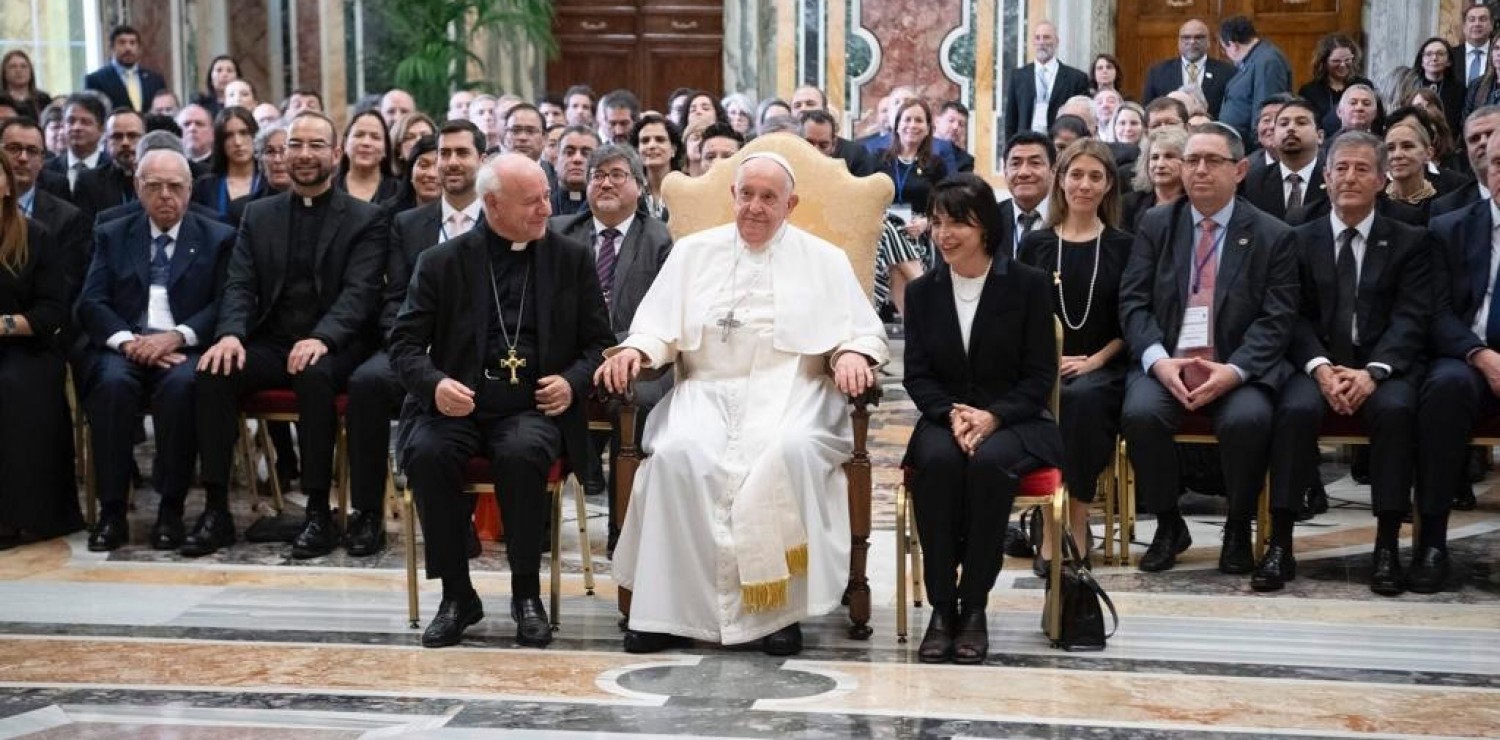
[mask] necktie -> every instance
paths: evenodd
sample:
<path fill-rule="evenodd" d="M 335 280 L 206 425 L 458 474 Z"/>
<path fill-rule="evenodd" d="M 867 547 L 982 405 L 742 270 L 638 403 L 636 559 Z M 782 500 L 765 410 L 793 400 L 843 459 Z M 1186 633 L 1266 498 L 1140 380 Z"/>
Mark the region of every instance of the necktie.
<path fill-rule="evenodd" d="M 170 271 L 170 261 L 165 249 L 173 242 L 172 237 L 164 233 L 155 238 L 153 242 L 154 248 L 150 266 L 150 281 L 152 286 L 167 286 Z"/>
<path fill-rule="evenodd" d="M 79 160 L 68 169 L 67 175 L 71 192 L 75 188 L 78 177 L 80 173 L 89 167 L 83 160 Z"/>
<path fill-rule="evenodd" d="M 136 69 L 128 69 L 124 71 L 123 77 L 132 108 L 137 111 L 143 110 L 141 98 L 142 94 L 138 75 Z"/>
<path fill-rule="evenodd" d="M 466 234 L 470 227 L 468 215 L 461 211 L 456 211 L 448 218 L 448 227 L 444 236 L 449 240 L 453 239 Z"/>
<path fill-rule="evenodd" d="M 1486 326 L 1486 344 L 1492 348 L 1500 348 L 1500 273 L 1495 273 L 1493 264 L 1486 263 L 1496 278 L 1491 287 L 1490 301 Z M 1500 237 L 1500 233 L 1492 236 L 1492 240 Z"/>
<path fill-rule="evenodd" d="M 600 243 L 596 265 L 597 275 L 607 304 L 610 303 L 617 257 L 616 252 L 616 246 L 621 235 L 617 229 L 608 228 L 600 232 Z"/>
<path fill-rule="evenodd" d="M 1483 55 L 1482 51 L 1477 49 L 1470 52 L 1471 59 L 1469 63 L 1466 82 L 1471 83 L 1481 75 L 1483 66 Z"/>
<path fill-rule="evenodd" d="M 1038 88 L 1036 100 L 1041 103 L 1045 103 L 1050 102 L 1050 97 L 1051 83 L 1049 70 L 1045 67 L 1038 67 Z"/>
<path fill-rule="evenodd" d="M 1188 84 L 1198 84 L 1199 73 L 1198 64 L 1195 62 L 1189 62 L 1187 65 Z"/>
<path fill-rule="evenodd" d="M 1302 177 L 1296 172 L 1287 175 L 1286 180 L 1291 186 L 1286 202 L 1286 207 L 1288 212 L 1301 206 L 1303 201 Z"/>
<path fill-rule="evenodd" d="M 1035 212 L 1023 212 L 1017 217 L 1022 226 L 1021 236 L 1023 237 L 1031 232 L 1040 218 L 1039 214 Z"/>
<path fill-rule="evenodd" d="M 1357 299 L 1357 264 L 1353 249 L 1353 242 L 1358 233 L 1354 228 L 1346 228 L 1340 235 L 1336 266 L 1337 282 L 1337 296 L 1330 339 L 1333 361 L 1339 365 L 1350 366 L 1356 362 L 1354 350 L 1354 334 Z"/>
<path fill-rule="evenodd" d="M 1206 341 L 1204 346 L 1179 349 L 1176 356 L 1184 358 L 1200 358 L 1214 361 L 1214 323 L 1212 311 L 1216 281 L 1217 266 L 1214 261 L 1216 223 L 1209 217 L 1199 222 L 1200 236 L 1194 251 L 1187 309 L 1208 309 Z M 1188 389 L 1192 390 L 1207 380 L 1209 373 L 1193 365 L 1184 372 L 1183 380 Z"/>

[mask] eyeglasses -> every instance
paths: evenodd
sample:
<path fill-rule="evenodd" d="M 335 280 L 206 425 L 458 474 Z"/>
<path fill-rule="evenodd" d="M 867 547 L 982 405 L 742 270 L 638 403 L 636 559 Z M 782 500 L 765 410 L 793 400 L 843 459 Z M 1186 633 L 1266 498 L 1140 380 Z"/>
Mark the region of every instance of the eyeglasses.
<path fill-rule="evenodd" d="M 332 144 L 326 141 L 320 140 L 305 141 L 292 139 L 288 141 L 286 146 L 287 151 L 292 152 L 307 150 L 317 153 L 323 153 L 328 151 L 332 148 Z"/>
<path fill-rule="evenodd" d="M 628 181 L 631 177 L 630 171 L 615 169 L 617 170 L 594 170 L 590 175 L 591 181 L 598 183 L 607 180 L 613 185 L 618 186 L 622 185 Z"/>
<path fill-rule="evenodd" d="M 1331 65 L 1338 65 L 1340 66 L 1352 64 L 1354 60 L 1352 56 L 1350 57 L 1331 57 L 1327 59 L 1327 63 Z"/>
<path fill-rule="evenodd" d="M 1202 165 L 1207 165 L 1211 170 L 1225 165 L 1234 163 L 1236 160 L 1232 158 L 1216 155 L 1195 155 L 1187 155 L 1182 158 L 1183 165 L 1188 168 L 1195 169 Z"/>
<path fill-rule="evenodd" d="M 186 183 L 178 181 L 142 181 L 138 187 L 148 193 L 155 194 L 167 193 L 170 194 L 180 194 L 186 192 L 187 188 Z"/>
<path fill-rule="evenodd" d="M 9 155 L 14 156 L 26 155 L 30 157 L 40 157 L 44 155 L 43 149 L 39 147 L 22 145 L 18 143 L 4 144 L 3 150 Z"/>
<path fill-rule="evenodd" d="M 266 158 L 278 159 L 283 157 L 286 155 L 287 151 L 286 147 L 266 147 L 261 155 Z"/>
<path fill-rule="evenodd" d="M 1193 35 L 1183 34 L 1178 36 L 1180 41 L 1206 41 L 1208 38 L 1207 34 Z"/>

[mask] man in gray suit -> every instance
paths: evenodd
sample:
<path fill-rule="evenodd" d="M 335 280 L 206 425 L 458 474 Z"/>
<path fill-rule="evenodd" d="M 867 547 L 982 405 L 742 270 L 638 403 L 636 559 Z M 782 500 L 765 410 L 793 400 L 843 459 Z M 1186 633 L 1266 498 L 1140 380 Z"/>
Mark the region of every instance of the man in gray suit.
<path fill-rule="evenodd" d="M 628 146 L 605 144 L 594 151 L 588 162 L 587 210 L 574 215 L 553 217 L 549 228 L 563 235 L 592 246 L 600 282 L 604 290 L 611 326 L 618 340 L 626 338 L 637 308 L 670 253 L 673 239 L 663 222 L 638 209 L 640 194 L 646 186 L 644 170 L 638 155 Z M 637 439 L 649 411 L 670 387 L 671 375 L 660 379 L 636 384 Z M 618 447 L 618 422 L 616 418 L 616 431 L 610 436 L 611 468 L 608 490 L 614 491 L 614 460 Z M 611 550 L 617 536 L 614 497 L 610 496 L 611 521 L 609 543 Z M 603 482 L 591 469 L 587 477 Z"/>
<path fill-rule="evenodd" d="M 1227 55 L 1236 62 L 1238 69 L 1225 88 L 1223 101 L 1217 119 L 1235 128 L 1243 140 L 1249 141 L 1256 134 L 1252 113 L 1274 94 L 1292 92 L 1292 75 L 1288 61 L 1282 51 L 1269 41 L 1260 37 L 1249 18 L 1242 16 L 1233 16 L 1221 22 L 1219 32 L 1221 45 Z"/>

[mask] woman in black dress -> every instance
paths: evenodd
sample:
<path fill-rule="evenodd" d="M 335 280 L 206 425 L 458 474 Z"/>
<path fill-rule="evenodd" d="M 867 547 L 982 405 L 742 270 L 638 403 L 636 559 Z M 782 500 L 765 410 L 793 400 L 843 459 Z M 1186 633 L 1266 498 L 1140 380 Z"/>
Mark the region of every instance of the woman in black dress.
<path fill-rule="evenodd" d="M 1059 427 L 1064 441 L 1063 476 L 1070 494 L 1069 526 L 1080 553 L 1087 553 L 1088 509 L 1096 494 L 1098 477 L 1107 466 L 1115 448 L 1123 400 L 1126 358 L 1118 313 L 1119 284 L 1134 239 L 1116 227 L 1119 211 L 1116 168 L 1108 146 L 1090 137 L 1076 142 L 1060 155 L 1051 192 L 1048 227 L 1028 234 L 1019 247 L 1018 260 L 1053 275 L 1052 304 L 1065 329 L 1059 372 L 1061 380 Z M 1050 552 L 1051 543 L 1044 542 L 1034 562 L 1034 570 L 1046 574 L 1042 552 Z"/>
<path fill-rule="evenodd" d="M 1412 67 L 1417 71 L 1421 86 L 1433 89 L 1441 102 L 1444 117 L 1450 131 L 1462 131 L 1462 111 L 1466 93 L 1466 89 L 1457 67 L 1452 62 L 1447 41 L 1439 37 L 1432 37 L 1422 44 Z M 1393 101 L 1392 105 L 1406 105 L 1408 100 Z"/>
<path fill-rule="evenodd" d="M 353 117 L 347 127 L 343 137 L 344 155 L 333 185 L 361 200 L 378 204 L 397 195 L 401 188 L 401 181 L 394 175 L 394 155 L 388 129 L 383 118 L 377 110 L 368 110 Z"/>
<path fill-rule="evenodd" d="M 1046 274 L 1009 258 L 1004 216 L 988 183 L 965 172 L 934 186 L 928 211 L 934 243 L 946 262 L 908 284 L 906 299 L 905 387 L 920 413 L 903 462 L 913 469 L 911 496 L 924 553 L 924 576 L 933 614 L 918 652 L 922 662 L 982 663 L 988 650 L 986 605 L 1002 564 L 1006 522 L 1022 475 L 1044 466 L 1058 467 L 1063 459 L 1061 440 L 1047 405 L 1057 376 L 1056 337 L 1048 301 L 1051 283 Z"/>
<path fill-rule="evenodd" d="M 41 226 L 23 217 L 8 158 L 0 157 L 0 440 L 6 440 L 0 447 L 0 549 L 70 533 L 83 526 L 73 471 L 74 451 L 70 418 L 65 395 L 65 364 L 55 336 L 68 317 L 69 283 L 61 255 Z"/>
<path fill-rule="evenodd" d="M 890 176 L 896 188 L 891 211 L 904 225 L 904 233 L 914 246 L 927 229 L 928 198 L 932 188 L 948 174 L 944 162 L 934 150 L 931 110 L 925 102 L 918 99 L 907 102 L 897 111 L 890 144 L 881 156 L 881 171 Z"/>
<path fill-rule="evenodd" d="M 232 202 L 260 191 L 262 187 L 262 175 L 255 159 L 254 141 L 259 129 L 248 109 L 236 105 L 222 109 L 216 118 L 210 172 L 194 181 L 191 200 L 215 211 L 221 220 L 228 221 Z"/>

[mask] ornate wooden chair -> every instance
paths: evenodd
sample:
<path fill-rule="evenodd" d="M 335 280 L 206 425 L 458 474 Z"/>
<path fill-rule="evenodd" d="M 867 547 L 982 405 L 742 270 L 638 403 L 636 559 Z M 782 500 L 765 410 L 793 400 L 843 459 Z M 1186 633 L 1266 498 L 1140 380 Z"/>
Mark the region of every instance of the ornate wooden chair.
<path fill-rule="evenodd" d="M 797 175 L 797 190 L 800 202 L 789 218 L 791 223 L 844 249 L 867 295 L 873 292 L 875 257 L 884 216 L 894 191 L 890 178 L 882 174 L 861 178 L 851 175 L 842 161 L 825 155 L 793 134 L 777 133 L 756 138 L 737 154 L 696 179 L 674 172 L 665 179 L 662 193 L 670 213 L 669 228 L 675 240 L 734 220 L 730 192 L 738 164 L 751 153 L 773 151 L 787 158 Z M 857 640 L 870 637 L 870 592 L 866 573 L 871 525 L 871 476 L 867 445 L 869 407 L 878 401 L 879 387 L 851 402 L 855 450 L 846 465 L 852 540 L 849 582 L 843 598 L 850 611 L 849 635 Z M 640 455 L 635 433 L 635 407 L 626 399 L 619 414 L 621 441 L 616 478 L 616 526 L 622 525 Z M 621 613 L 629 614 L 630 591 L 622 588 L 619 592 Z"/>

